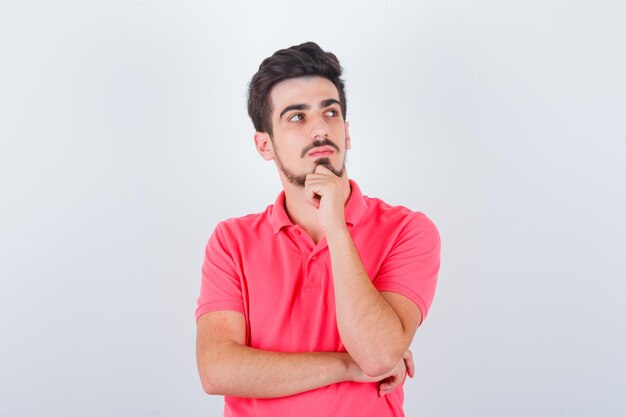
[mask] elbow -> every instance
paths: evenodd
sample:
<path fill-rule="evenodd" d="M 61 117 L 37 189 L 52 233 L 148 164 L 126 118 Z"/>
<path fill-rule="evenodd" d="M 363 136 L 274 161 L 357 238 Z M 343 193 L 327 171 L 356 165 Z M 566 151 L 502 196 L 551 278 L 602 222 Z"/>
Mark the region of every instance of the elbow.
<path fill-rule="evenodd" d="M 225 358 L 228 354 L 221 345 L 216 344 L 208 345 L 203 350 L 198 350 L 197 357 L 197 367 L 202 387 L 205 393 L 209 395 L 230 395 L 232 378 L 231 377 L 232 372 L 229 368 L 230 361 Z"/>
<path fill-rule="evenodd" d="M 208 395 L 214 395 L 212 396 L 221 395 L 220 390 L 213 386 L 208 386 L 203 384 L 203 388 L 204 392 Z"/>
<path fill-rule="evenodd" d="M 225 390 L 224 383 L 225 383 L 222 371 L 224 367 L 219 365 L 219 361 L 215 361 L 210 355 L 199 356 L 198 367 L 200 381 L 204 392 L 209 395 L 224 395 Z"/>
<path fill-rule="evenodd" d="M 222 390 L 217 381 L 214 375 L 210 371 L 206 371 L 202 373 L 201 372 L 200 377 L 202 387 L 205 393 L 209 395 L 222 395 Z"/>
<path fill-rule="evenodd" d="M 374 360 L 370 360 L 363 363 L 361 367 L 362 371 L 369 377 L 380 377 L 389 374 L 395 367 L 398 364 L 399 360 L 390 356 L 386 357 L 374 358 Z"/>
<path fill-rule="evenodd" d="M 368 377 L 376 377 L 387 376 L 399 365 L 401 361 L 404 361 L 403 354 L 406 349 L 401 350 L 399 346 L 388 346 L 388 349 L 383 350 L 376 353 L 372 352 L 361 357 L 359 361 L 355 360 L 361 368 L 361 369 Z"/>
<path fill-rule="evenodd" d="M 208 381 L 204 379 L 201 380 L 201 381 L 204 392 L 209 395 L 218 395 L 217 392 L 217 388 Z"/>

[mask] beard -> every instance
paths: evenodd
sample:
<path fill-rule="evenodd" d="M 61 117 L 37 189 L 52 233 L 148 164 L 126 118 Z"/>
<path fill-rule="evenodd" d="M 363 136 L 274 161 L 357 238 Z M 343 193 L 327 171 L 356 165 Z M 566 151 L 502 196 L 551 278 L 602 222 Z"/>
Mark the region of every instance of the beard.
<path fill-rule="evenodd" d="M 292 184 L 299 187 L 304 188 L 306 180 L 306 178 L 309 173 L 301 174 L 296 174 L 291 171 L 284 166 L 277 153 L 276 154 L 276 160 L 280 170 L 281 170 L 288 181 Z M 314 173 L 315 169 L 318 165 L 322 165 L 331 171 L 340 178 L 344 175 L 346 158 L 344 155 L 344 160 L 341 169 L 338 169 L 333 166 L 329 158 L 323 157 L 315 160 L 315 166 L 310 173 Z"/>
<path fill-rule="evenodd" d="M 307 175 L 314 173 L 315 169 L 318 165 L 322 165 L 341 178 L 344 174 L 347 157 L 347 151 L 344 155 L 344 159 L 342 163 L 342 167 L 338 169 L 333 166 L 330 158 L 324 157 L 319 158 L 314 161 L 315 165 L 313 169 L 310 173 L 298 174 L 294 173 L 284 166 L 278 154 L 278 149 L 271 135 L 269 136 L 274 148 L 275 158 L 278 166 L 287 180 L 292 184 L 300 188 L 304 188 Z M 339 147 L 327 138 L 321 141 L 315 140 L 308 148 L 303 149 L 301 157 L 304 157 L 308 151 L 316 147 L 327 146 L 332 146 L 339 152 Z"/>

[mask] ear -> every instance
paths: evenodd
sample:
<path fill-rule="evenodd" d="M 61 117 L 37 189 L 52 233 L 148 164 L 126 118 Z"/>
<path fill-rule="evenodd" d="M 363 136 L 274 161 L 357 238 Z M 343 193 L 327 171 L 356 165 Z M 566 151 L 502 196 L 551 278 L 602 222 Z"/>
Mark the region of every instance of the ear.
<path fill-rule="evenodd" d="M 346 150 L 351 148 L 351 145 L 349 132 L 348 127 L 349 129 L 349 122 L 347 121 L 344 122 L 345 128 L 345 134 L 346 146 Z"/>
<path fill-rule="evenodd" d="M 256 148 L 261 157 L 266 160 L 274 160 L 274 154 L 272 144 L 268 133 L 256 131 L 254 135 L 254 139 Z"/>

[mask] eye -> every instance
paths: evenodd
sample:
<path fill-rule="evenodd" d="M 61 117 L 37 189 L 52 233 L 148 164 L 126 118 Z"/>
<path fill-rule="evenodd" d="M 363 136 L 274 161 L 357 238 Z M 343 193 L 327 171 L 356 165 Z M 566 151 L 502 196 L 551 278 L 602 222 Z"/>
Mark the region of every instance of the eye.
<path fill-rule="evenodd" d="M 303 115 L 301 113 L 297 113 L 288 118 L 288 121 L 301 121 L 303 119 Z M 293 119 L 296 118 L 298 119 Z"/>
<path fill-rule="evenodd" d="M 332 117 L 336 117 L 339 113 L 336 109 L 330 109 L 325 112 L 326 115 Z"/>

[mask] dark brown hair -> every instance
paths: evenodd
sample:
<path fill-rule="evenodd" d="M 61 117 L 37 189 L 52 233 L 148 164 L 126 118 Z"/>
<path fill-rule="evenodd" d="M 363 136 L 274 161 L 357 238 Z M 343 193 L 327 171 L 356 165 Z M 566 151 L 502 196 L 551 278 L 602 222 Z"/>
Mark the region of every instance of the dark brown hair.
<path fill-rule="evenodd" d="M 302 44 L 279 50 L 262 62 L 257 73 L 251 79 L 248 89 L 248 112 L 256 131 L 272 134 L 272 124 L 271 119 L 272 105 L 270 99 L 270 91 L 276 83 L 292 78 L 306 76 L 320 76 L 328 79 L 335 85 L 338 91 L 341 110 L 345 121 L 347 108 L 344 87 L 344 82 L 340 77 L 343 70 L 334 54 L 330 52 L 324 52 L 315 42 L 307 42 Z"/>

